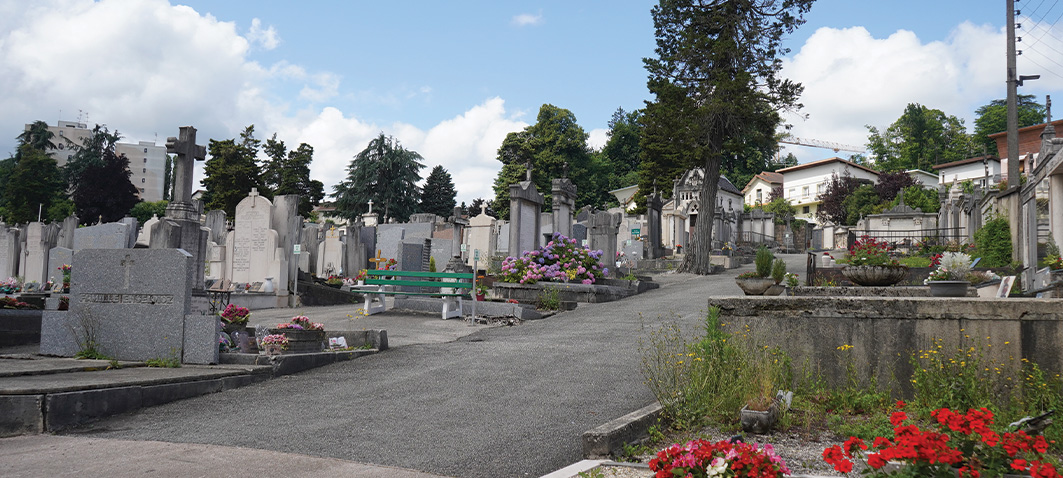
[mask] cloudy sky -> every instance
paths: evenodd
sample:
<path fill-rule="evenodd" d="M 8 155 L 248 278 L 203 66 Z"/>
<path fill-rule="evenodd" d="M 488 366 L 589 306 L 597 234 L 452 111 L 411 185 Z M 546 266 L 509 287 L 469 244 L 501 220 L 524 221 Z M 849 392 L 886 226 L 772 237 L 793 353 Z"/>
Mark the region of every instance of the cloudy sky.
<path fill-rule="evenodd" d="M 652 1 L 439 2 L 410 0 L 402 2 L 241 0 L 214 1 L 120 0 L 0 0 L 0 155 L 10 154 L 24 124 L 40 119 L 54 125 L 59 119 L 105 124 L 131 141 L 164 140 L 184 124 L 198 127 L 200 142 L 236 137 L 245 125 L 254 124 L 260 140 L 275 133 L 292 148 L 305 141 L 316 149 L 311 174 L 329 189 L 343 177 L 351 158 L 380 132 L 397 137 L 405 147 L 422 153 L 428 168 L 441 164 L 453 175 L 460 201 L 492 196 L 491 184 L 501 164 L 494 158 L 504 136 L 533 122 L 539 106 L 547 102 L 573 111 L 597 148 L 604 144 L 606 122 L 616 108 L 637 109 L 649 98 L 641 58 L 653 55 Z M 791 115 L 795 136 L 862 146 L 867 142 L 866 125 L 886 126 L 899 116 L 908 102 L 918 102 L 966 119 L 970 128 L 975 108 L 1005 94 L 1004 1 L 820 0 L 788 43 L 792 51 L 785 61 L 785 74 L 805 85 L 803 116 Z M 1017 3 L 1022 15 L 1020 73 L 1042 75 L 1021 90 L 1042 98 L 1063 86 L 1063 33 L 1057 27 L 1063 6 L 1031 0 Z M 830 150 L 789 147 L 804 162 L 834 156 Z"/>

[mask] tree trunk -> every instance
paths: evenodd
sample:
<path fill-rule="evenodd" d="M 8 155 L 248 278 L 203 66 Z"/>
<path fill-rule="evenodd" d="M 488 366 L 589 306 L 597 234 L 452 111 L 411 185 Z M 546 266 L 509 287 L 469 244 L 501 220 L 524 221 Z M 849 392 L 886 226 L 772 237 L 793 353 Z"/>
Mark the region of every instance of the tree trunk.
<path fill-rule="evenodd" d="M 720 175 L 719 170 L 720 162 L 719 155 L 711 155 L 706 161 L 704 168 L 705 175 L 700 193 L 698 216 L 694 232 L 686 248 L 687 252 L 683 262 L 676 271 L 704 275 L 711 274 L 713 269 L 710 259 L 712 247 L 712 232 L 715 219 L 715 205 Z"/>

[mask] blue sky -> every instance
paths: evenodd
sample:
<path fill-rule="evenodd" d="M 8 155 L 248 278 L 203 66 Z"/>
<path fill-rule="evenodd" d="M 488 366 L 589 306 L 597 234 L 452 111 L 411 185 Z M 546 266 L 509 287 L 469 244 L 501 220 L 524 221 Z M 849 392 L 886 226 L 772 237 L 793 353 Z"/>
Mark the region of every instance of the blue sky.
<path fill-rule="evenodd" d="M 453 2 L 276 1 L 52 0 L 32 3 L 0 0 L 0 123 L 0 154 L 11 151 L 23 123 L 83 118 L 108 125 L 132 141 L 163 139 L 189 123 L 200 129 L 200 140 L 234 138 L 245 125 L 253 123 L 262 140 L 275 133 L 292 148 L 304 141 L 316 147 L 312 175 L 330 187 L 342 178 L 351 157 L 382 131 L 425 156 L 426 169 L 441 163 L 454 177 L 460 202 L 493 195 L 489 187 L 500 166 L 494 155 L 506 133 L 526 127 L 544 102 L 572 110 L 596 147 L 604 143 L 606 123 L 615 108 L 636 109 L 649 99 L 641 58 L 653 55 L 654 40 L 649 1 Z M 1004 95 L 1004 1 L 867 1 L 819 0 L 787 45 L 793 50 L 784 62 L 784 73 L 805 85 L 803 117 L 789 115 L 796 136 L 863 146 L 868 124 L 884 128 L 898 117 L 908 102 L 918 102 L 965 119 L 970 129 L 975 108 Z M 1038 1 L 1018 2 L 1025 14 L 1020 74 L 1043 74 L 1022 91 L 1042 97 L 1063 85 L 1063 34 L 1056 30 L 1063 6 Z M 833 151 L 789 146 L 802 162 L 833 156 Z"/>

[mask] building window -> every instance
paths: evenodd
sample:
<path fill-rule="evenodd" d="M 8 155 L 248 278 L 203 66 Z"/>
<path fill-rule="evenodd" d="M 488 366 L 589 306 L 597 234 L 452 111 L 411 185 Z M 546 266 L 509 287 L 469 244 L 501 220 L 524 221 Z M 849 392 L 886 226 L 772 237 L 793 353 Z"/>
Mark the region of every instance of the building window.
<path fill-rule="evenodd" d="M 147 153 L 148 151 L 147 147 L 146 149 L 145 147 L 143 150 L 144 153 Z"/>
<path fill-rule="evenodd" d="M 810 212 L 810 206 L 804 206 L 802 209 L 802 213 L 805 214 L 809 214 Z"/>
<path fill-rule="evenodd" d="M 802 190 L 802 196 L 805 197 L 809 196 L 809 186 L 804 186 Z"/>
<path fill-rule="evenodd" d="M 72 158 L 72 155 L 68 155 L 67 158 L 69 160 L 73 159 Z"/>
<path fill-rule="evenodd" d="M 824 193 L 825 189 L 825 183 L 818 183 L 817 186 L 817 194 L 821 194 Z"/>
<path fill-rule="evenodd" d="M 761 204 L 762 202 L 762 191 L 761 189 L 757 189 L 756 192 L 756 202 L 757 204 Z"/>
<path fill-rule="evenodd" d="M 788 193 L 788 197 L 791 199 L 795 198 L 796 193 L 796 189 L 791 188 Z"/>
<path fill-rule="evenodd" d="M 147 162 L 147 158 L 143 158 L 143 162 L 145 163 Z"/>
<path fill-rule="evenodd" d="M 145 183 L 146 182 L 146 178 L 142 178 L 142 183 Z"/>
<path fill-rule="evenodd" d="M 142 168 L 142 173 L 146 173 L 146 168 Z"/>
<path fill-rule="evenodd" d="M 63 130 L 59 130 L 59 136 L 64 136 L 64 132 Z"/>

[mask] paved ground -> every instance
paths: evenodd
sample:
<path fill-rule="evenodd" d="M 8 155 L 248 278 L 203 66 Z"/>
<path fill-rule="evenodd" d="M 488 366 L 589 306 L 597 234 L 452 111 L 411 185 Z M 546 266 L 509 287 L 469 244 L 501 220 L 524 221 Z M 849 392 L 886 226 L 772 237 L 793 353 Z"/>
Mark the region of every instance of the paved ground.
<path fill-rule="evenodd" d="M 300 311 L 333 329 L 386 328 L 393 348 L 387 352 L 238 389 L 177 402 L 102 421 L 67 435 L 97 439 L 136 440 L 144 445 L 122 442 L 151 461 L 155 442 L 212 444 L 334 458 L 458 477 L 539 476 L 580 460 L 580 433 L 654 401 L 639 375 L 638 341 L 643 328 L 673 317 L 693 332 L 703 320 L 707 297 L 741 294 L 732 278 L 751 265 L 716 276 L 659 275 L 660 289 L 610 304 L 581 304 L 576 310 L 513 327 L 484 327 L 427 316 L 398 315 L 349 321 L 343 308 L 307 308 Z M 290 311 L 255 312 L 252 322 L 290 318 Z M 805 255 L 786 256 L 791 271 L 803 272 Z"/>

